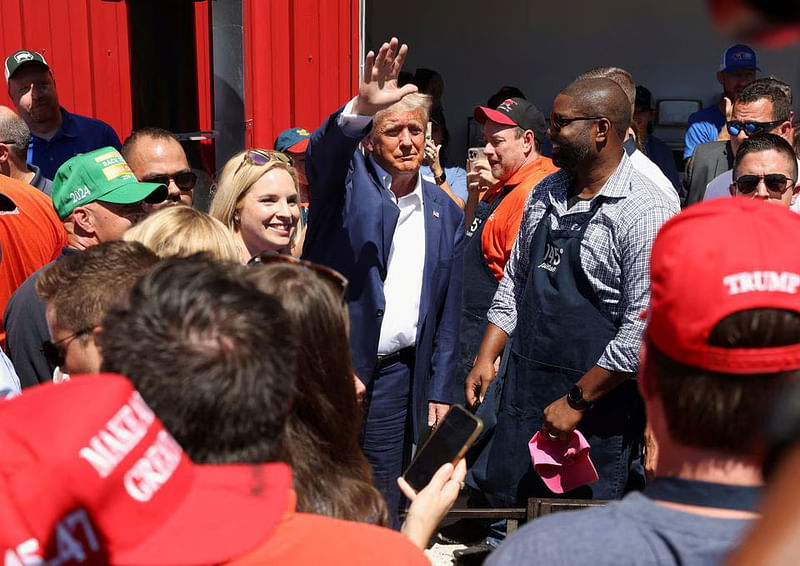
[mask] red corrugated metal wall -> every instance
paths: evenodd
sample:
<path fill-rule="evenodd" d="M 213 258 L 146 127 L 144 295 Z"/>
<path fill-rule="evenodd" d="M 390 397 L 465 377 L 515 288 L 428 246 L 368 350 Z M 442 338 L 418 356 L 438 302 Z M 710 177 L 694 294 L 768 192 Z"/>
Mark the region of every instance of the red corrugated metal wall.
<path fill-rule="evenodd" d="M 243 0 L 245 112 L 247 122 L 246 143 L 248 147 L 271 147 L 278 132 L 292 126 L 301 126 L 312 130 L 329 114 L 356 92 L 358 72 L 358 0 Z"/>
<path fill-rule="evenodd" d="M 245 105 L 248 147 L 270 147 L 277 133 L 286 128 L 297 125 L 313 129 L 333 110 L 356 92 L 358 67 L 358 0 L 243 0 Z M 123 139 L 132 129 L 128 23 L 126 2 L 102 0 L 0 0 L 0 54 L 3 58 L 17 49 L 26 48 L 42 52 L 53 69 L 62 105 L 71 111 L 101 119 L 109 123 Z M 195 15 L 200 129 L 211 129 L 213 122 L 213 75 L 211 53 L 210 0 L 195 0 Z M 0 104 L 11 105 L 4 87 L 0 92 Z"/>
<path fill-rule="evenodd" d="M 108 122 L 122 138 L 131 131 L 131 98 L 126 3 L 97 0 L 0 0 L 0 53 L 3 58 L 22 47 L 41 52 L 51 66 L 56 80 L 61 104 L 70 111 L 98 118 Z M 4 83 L 0 95 L 0 104 L 11 105 Z"/>

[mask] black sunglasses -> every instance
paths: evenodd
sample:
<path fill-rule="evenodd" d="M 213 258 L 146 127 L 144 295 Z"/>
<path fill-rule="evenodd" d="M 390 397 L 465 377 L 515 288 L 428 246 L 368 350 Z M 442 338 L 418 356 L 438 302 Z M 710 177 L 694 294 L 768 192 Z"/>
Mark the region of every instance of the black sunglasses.
<path fill-rule="evenodd" d="M 739 135 L 743 131 L 748 136 L 768 132 L 784 122 L 786 120 L 779 120 L 767 122 L 745 121 L 731 120 L 726 122 L 726 126 L 729 134 L 734 137 Z"/>
<path fill-rule="evenodd" d="M 734 183 L 741 194 L 749 194 L 756 191 L 762 179 L 768 191 L 776 195 L 781 195 L 791 186 L 795 183 L 795 180 L 778 173 L 762 175 L 743 175 L 737 178 Z"/>
<path fill-rule="evenodd" d="M 66 342 L 91 333 L 94 329 L 94 327 L 86 327 L 55 342 L 48 340 L 41 342 L 41 351 L 49 364 L 54 367 L 63 366 L 65 362 L 65 359 L 63 354 L 58 346 Z"/>
<path fill-rule="evenodd" d="M 347 278 L 337 271 L 327 266 L 305 260 L 299 259 L 293 256 L 279 253 L 274 251 L 266 251 L 260 253 L 253 257 L 248 261 L 248 266 L 263 264 L 285 263 L 298 266 L 312 271 L 324 280 L 332 285 L 343 301 L 345 300 L 348 284 Z"/>
<path fill-rule="evenodd" d="M 177 187 L 182 191 L 187 191 L 191 190 L 195 187 L 198 177 L 194 172 L 188 171 L 183 171 L 171 175 L 163 174 L 150 176 L 142 179 L 142 182 L 145 182 L 161 184 L 168 186 L 170 181 L 174 181 Z"/>
<path fill-rule="evenodd" d="M 234 177 L 246 162 L 257 166 L 263 166 L 273 160 L 279 161 L 291 166 L 293 165 L 293 159 L 289 156 L 283 153 L 276 151 L 257 149 L 251 149 L 244 154 L 241 162 L 234 173 Z"/>
<path fill-rule="evenodd" d="M 551 126 L 554 130 L 559 131 L 564 127 L 576 121 L 594 120 L 598 120 L 605 117 L 599 116 L 577 117 L 568 118 L 555 113 L 551 113 L 550 118 Z"/>

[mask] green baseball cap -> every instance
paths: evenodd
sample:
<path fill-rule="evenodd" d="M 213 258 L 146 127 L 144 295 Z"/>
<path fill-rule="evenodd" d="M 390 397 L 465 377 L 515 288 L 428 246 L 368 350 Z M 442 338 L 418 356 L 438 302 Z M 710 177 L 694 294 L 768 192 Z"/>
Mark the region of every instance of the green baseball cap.
<path fill-rule="evenodd" d="M 164 184 L 139 182 L 119 152 L 111 146 L 72 157 L 57 170 L 53 183 L 51 195 L 54 207 L 60 218 L 64 220 L 78 207 L 97 201 L 121 204 L 131 204 L 143 201 L 150 203 L 157 203 L 167 199 L 168 189 Z"/>
<path fill-rule="evenodd" d="M 8 83 L 12 75 L 21 67 L 28 64 L 36 64 L 48 71 L 50 68 L 43 56 L 37 52 L 23 49 L 15 52 L 6 58 L 4 65 L 4 70 L 6 82 Z"/>

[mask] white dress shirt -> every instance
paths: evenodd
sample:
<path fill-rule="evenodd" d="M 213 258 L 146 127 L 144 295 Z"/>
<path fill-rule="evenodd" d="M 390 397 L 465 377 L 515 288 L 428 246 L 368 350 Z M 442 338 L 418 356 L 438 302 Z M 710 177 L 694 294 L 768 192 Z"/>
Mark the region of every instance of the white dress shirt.
<path fill-rule="evenodd" d="M 378 346 L 378 355 L 386 355 L 416 344 L 417 330 L 425 261 L 425 241 L 424 208 L 421 177 L 418 172 L 414 191 L 398 199 L 391 190 L 392 177 L 370 156 L 370 160 L 384 189 L 388 192 L 400 210 L 389 254 L 386 277 L 383 284 L 385 305 Z M 373 118 L 352 114 L 353 99 L 345 107 L 339 117 L 339 125 L 345 134 L 353 136 L 359 135 Z"/>
<path fill-rule="evenodd" d="M 636 149 L 629 157 L 634 168 L 641 173 L 656 185 L 661 190 L 671 203 L 679 208 L 680 204 L 678 194 L 671 182 L 663 173 L 657 164 L 656 164 L 640 150 Z"/>

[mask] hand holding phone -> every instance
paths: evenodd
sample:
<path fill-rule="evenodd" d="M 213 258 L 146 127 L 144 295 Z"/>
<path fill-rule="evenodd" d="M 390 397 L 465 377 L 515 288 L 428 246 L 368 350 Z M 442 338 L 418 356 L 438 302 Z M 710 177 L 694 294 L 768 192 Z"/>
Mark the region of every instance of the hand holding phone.
<path fill-rule="evenodd" d="M 450 410 L 422 447 L 418 451 L 408 468 L 403 475 L 406 482 L 417 491 L 421 491 L 430 482 L 434 475 L 444 464 L 449 463 L 455 464 L 466 452 L 479 435 L 483 428 L 482 420 L 477 418 L 461 405 L 453 405 Z"/>
<path fill-rule="evenodd" d="M 488 160 L 486 157 L 485 152 L 483 147 L 469 147 L 467 153 L 468 157 L 467 166 L 467 170 L 471 171 L 478 162 L 485 162 L 487 168 L 489 167 Z"/>
<path fill-rule="evenodd" d="M 422 550 L 426 549 L 427 545 L 440 523 L 457 499 L 463 485 L 467 470 L 466 462 L 462 457 L 455 466 L 448 463 L 439 468 L 429 483 L 420 491 L 414 490 L 402 477 L 398 478 L 398 484 L 401 490 L 411 502 L 405 519 L 400 531 Z"/>

